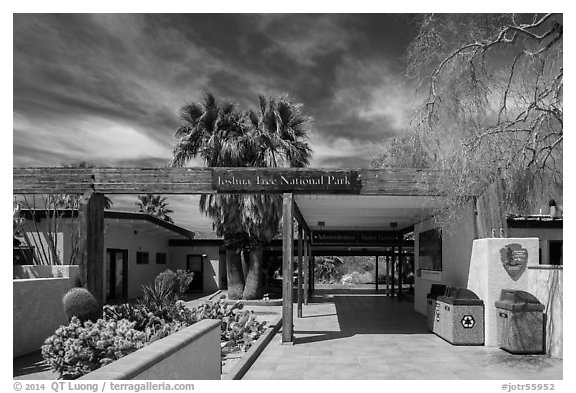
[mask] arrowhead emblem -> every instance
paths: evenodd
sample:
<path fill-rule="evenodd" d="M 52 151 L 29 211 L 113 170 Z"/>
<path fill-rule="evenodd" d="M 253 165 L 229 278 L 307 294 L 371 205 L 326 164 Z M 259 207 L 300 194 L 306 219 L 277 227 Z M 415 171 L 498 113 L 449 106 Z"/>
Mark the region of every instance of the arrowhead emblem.
<path fill-rule="evenodd" d="M 523 274 L 527 267 L 528 253 L 527 249 L 523 248 L 520 244 L 514 243 L 505 246 L 500 250 L 501 260 L 504 268 L 510 277 L 516 282 Z"/>

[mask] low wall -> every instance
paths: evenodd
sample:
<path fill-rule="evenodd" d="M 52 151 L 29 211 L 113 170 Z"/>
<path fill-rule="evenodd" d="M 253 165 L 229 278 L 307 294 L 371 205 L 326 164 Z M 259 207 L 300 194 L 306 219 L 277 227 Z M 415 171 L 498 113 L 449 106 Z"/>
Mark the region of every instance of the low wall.
<path fill-rule="evenodd" d="M 42 278 L 13 280 L 13 357 L 24 355 L 39 350 L 45 339 L 52 335 L 59 326 L 67 323 L 67 318 L 63 310 L 62 297 L 72 286 L 69 278 Z"/>
<path fill-rule="evenodd" d="M 221 363 L 220 344 L 221 324 L 220 320 L 203 320 L 165 338 L 155 342 L 131 354 L 80 378 L 84 380 L 219 380 L 221 372 Z"/>
<path fill-rule="evenodd" d="M 500 299 L 502 289 L 508 289 L 529 291 L 529 277 L 527 273 L 529 267 L 538 265 L 538 238 L 486 238 L 474 240 L 471 257 L 467 287 L 478 295 L 485 302 L 485 346 L 497 346 L 497 324 L 498 314 L 494 303 Z M 514 265 L 520 263 L 520 259 L 524 260 L 522 265 Z M 506 252 L 506 250 L 517 250 L 517 251 Z"/>
<path fill-rule="evenodd" d="M 79 266 L 75 265 L 13 265 L 13 279 L 51 278 L 59 278 L 66 277 L 70 278 L 73 283 L 75 283 L 80 274 Z"/>
<path fill-rule="evenodd" d="M 529 281 L 528 292 L 534 295 L 541 302 L 545 305 L 546 321 L 545 332 L 546 330 L 546 352 L 551 356 L 557 358 L 563 358 L 563 266 L 541 265 L 529 267 L 527 273 Z"/>
<path fill-rule="evenodd" d="M 562 266 L 538 265 L 538 238 L 489 238 L 474 240 L 468 283 L 467 287 L 476 293 L 485 303 L 485 346 L 497 346 L 497 310 L 494 303 L 499 299 L 502 289 L 522 290 L 534 295 L 545 307 L 546 326 L 545 327 L 546 335 L 545 339 L 546 353 L 553 357 L 563 358 L 563 273 Z M 508 254 L 504 252 L 506 247 L 511 247 L 512 251 Z"/>

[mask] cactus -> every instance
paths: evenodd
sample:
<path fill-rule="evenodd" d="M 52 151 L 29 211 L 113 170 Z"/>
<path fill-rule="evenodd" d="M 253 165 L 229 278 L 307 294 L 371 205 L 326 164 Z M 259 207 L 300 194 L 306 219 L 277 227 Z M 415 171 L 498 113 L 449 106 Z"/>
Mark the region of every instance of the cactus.
<path fill-rule="evenodd" d="M 94 322 L 101 317 L 101 310 L 95 297 L 85 288 L 71 288 L 64 296 L 62 300 L 63 302 L 64 309 L 69 321 L 75 316 L 82 322 L 89 320 Z"/>

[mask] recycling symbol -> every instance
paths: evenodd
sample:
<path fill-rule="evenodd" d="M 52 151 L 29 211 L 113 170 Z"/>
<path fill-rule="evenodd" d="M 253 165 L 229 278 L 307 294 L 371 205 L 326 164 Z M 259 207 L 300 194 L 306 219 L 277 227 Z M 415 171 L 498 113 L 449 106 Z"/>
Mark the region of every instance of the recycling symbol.
<path fill-rule="evenodd" d="M 473 327 L 475 323 L 475 322 L 474 318 L 470 315 L 466 315 L 462 318 L 461 322 L 462 326 L 467 329 L 469 329 Z"/>

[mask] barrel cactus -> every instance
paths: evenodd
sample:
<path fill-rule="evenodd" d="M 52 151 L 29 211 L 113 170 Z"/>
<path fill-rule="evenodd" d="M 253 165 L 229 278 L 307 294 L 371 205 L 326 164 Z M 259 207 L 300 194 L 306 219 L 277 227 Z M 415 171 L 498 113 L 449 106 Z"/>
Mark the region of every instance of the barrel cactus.
<path fill-rule="evenodd" d="M 63 302 L 64 310 L 69 320 L 71 320 L 74 315 L 82 322 L 89 320 L 94 322 L 101 317 L 101 310 L 95 297 L 86 289 L 77 287 L 69 290 L 63 297 Z"/>

